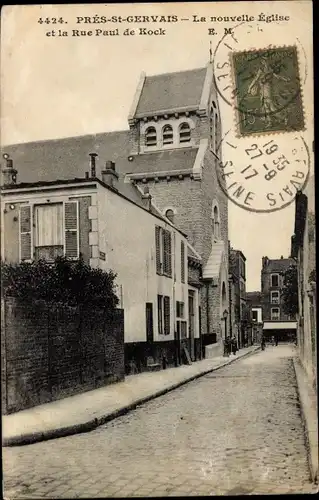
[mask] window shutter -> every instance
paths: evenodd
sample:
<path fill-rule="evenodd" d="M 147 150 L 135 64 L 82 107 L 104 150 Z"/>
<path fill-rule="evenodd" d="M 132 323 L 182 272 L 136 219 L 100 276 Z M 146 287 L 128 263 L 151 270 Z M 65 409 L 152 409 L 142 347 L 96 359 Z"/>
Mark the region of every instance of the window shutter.
<path fill-rule="evenodd" d="M 165 335 L 169 335 L 170 333 L 170 298 L 167 296 L 165 296 L 164 299 L 164 333 Z"/>
<path fill-rule="evenodd" d="M 32 245 L 31 232 L 32 228 L 31 219 L 31 206 L 21 206 L 20 209 L 20 261 L 27 260 L 32 260 Z"/>
<path fill-rule="evenodd" d="M 172 277 L 172 249 L 171 238 L 171 234 L 168 230 L 167 233 L 167 272 L 168 276 Z"/>
<path fill-rule="evenodd" d="M 155 226 L 155 234 L 156 252 L 156 272 L 159 274 L 161 274 L 161 259 L 160 240 L 160 228 L 159 226 Z"/>
<path fill-rule="evenodd" d="M 184 283 L 185 283 L 185 246 L 183 240 L 181 243 L 181 282 Z"/>
<path fill-rule="evenodd" d="M 172 254 L 171 241 L 171 234 L 168 230 L 163 230 L 163 234 L 164 264 L 164 274 L 168 276 L 172 276 L 172 257 L 171 252 Z"/>
<path fill-rule="evenodd" d="M 64 202 L 64 228 L 65 236 L 64 247 L 65 257 L 72 259 L 77 259 L 79 256 L 79 228 L 78 205 L 78 201 L 74 201 L 70 202 Z"/>

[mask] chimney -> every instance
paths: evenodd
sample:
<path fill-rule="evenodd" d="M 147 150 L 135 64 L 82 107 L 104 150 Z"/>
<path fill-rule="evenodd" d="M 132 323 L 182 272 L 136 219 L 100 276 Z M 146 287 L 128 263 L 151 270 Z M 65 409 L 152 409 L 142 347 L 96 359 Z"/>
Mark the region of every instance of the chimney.
<path fill-rule="evenodd" d="M 102 181 L 109 186 L 114 188 L 117 189 L 117 187 L 116 187 L 119 176 L 115 169 L 115 163 L 111 161 L 106 161 L 105 165 L 105 169 L 101 172 L 102 176 Z"/>
<path fill-rule="evenodd" d="M 268 265 L 268 257 L 266 256 L 264 257 L 262 257 L 262 268 L 263 268 Z"/>
<path fill-rule="evenodd" d="M 96 178 L 96 157 L 99 155 L 95 153 L 89 153 L 90 159 L 90 177 L 92 178 Z"/>
<path fill-rule="evenodd" d="M 17 170 L 13 168 L 13 162 L 10 158 L 9 154 L 5 153 L 4 152 L 3 157 L 5 159 L 6 163 L 5 167 L 2 169 L 3 177 L 3 181 L 4 185 L 15 185 L 17 181 Z"/>
<path fill-rule="evenodd" d="M 151 211 L 152 203 L 152 197 L 150 193 L 149 192 L 149 188 L 150 187 L 146 186 L 144 188 L 144 193 L 142 194 L 142 198 L 143 200 L 147 200 L 147 207 L 149 211 Z"/>

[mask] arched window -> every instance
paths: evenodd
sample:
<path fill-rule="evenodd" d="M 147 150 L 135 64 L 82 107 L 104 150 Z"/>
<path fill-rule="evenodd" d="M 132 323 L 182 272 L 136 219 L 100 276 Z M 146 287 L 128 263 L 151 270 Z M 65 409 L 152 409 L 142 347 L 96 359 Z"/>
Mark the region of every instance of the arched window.
<path fill-rule="evenodd" d="M 220 221 L 219 210 L 217 204 L 214 204 L 213 207 L 212 215 L 213 231 L 213 235 L 215 239 L 219 239 L 220 237 Z"/>
<path fill-rule="evenodd" d="M 172 209 L 168 209 L 169 210 L 166 210 L 165 215 L 173 224 L 174 222 L 174 215 L 175 215 L 173 210 Z"/>
<path fill-rule="evenodd" d="M 168 125 L 165 125 L 162 130 L 163 145 L 172 144 L 173 142 L 173 130 L 172 126 Z"/>
<path fill-rule="evenodd" d="M 186 123 L 182 123 L 179 128 L 179 142 L 181 143 L 190 142 L 191 137 L 191 133 L 189 124 L 185 122 Z"/>
<path fill-rule="evenodd" d="M 157 142 L 157 135 L 155 127 L 148 127 L 146 131 L 145 132 L 145 146 L 156 146 Z"/>

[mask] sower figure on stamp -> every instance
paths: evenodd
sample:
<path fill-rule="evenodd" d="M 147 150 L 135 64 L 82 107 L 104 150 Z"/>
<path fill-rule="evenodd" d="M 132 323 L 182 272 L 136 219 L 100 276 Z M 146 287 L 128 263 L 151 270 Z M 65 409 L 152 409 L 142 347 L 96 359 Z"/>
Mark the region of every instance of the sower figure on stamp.
<path fill-rule="evenodd" d="M 270 67 L 266 57 L 260 57 L 261 64 L 255 76 L 249 85 L 248 90 L 248 94 L 255 96 L 259 91 L 261 106 L 265 117 L 262 119 L 266 121 L 266 127 L 270 127 L 272 124 L 272 117 L 276 112 L 276 118 L 280 121 L 288 122 L 287 121 L 286 113 L 277 106 L 275 99 L 273 96 L 273 83 L 274 79 L 281 80 L 288 83 L 289 79 L 277 73 L 276 70 Z"/>

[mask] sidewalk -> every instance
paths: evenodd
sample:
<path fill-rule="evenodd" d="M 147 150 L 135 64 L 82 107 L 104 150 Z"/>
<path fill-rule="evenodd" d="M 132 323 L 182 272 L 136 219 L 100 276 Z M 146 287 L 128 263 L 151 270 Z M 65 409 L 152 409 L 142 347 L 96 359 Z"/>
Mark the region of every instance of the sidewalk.
<path fill-rule="evenodd" d="M 318 457 L 319 453 L 318 448 L 318 423 L 317 398 L 314 390 L 307 378 L 303 368 L 298 358 L 293 358 L 294 367 L 296 375 L 302 419 L 303 419 L 305 429 L 308 452 L 308 457 L 311 473 L 312 481 L 317 483 L 318 479 Z"/>
<path fill-rule="evenodd" d="M 155 372 L 146 372 L 125 377 L 125 381 L 49 403 L 2 417 L 2 438 L 3 446 L 12 446 L 23 445 L 89 431 L 102 424 L 126 413 L 139 405 L 166 393 L 190 381 L 253 353 L 259 350 L 260 346 L 252 346 L 238 351 L 236 356 L 214 358 L 195 362 L 191 365 L 186 365 Z"/>

